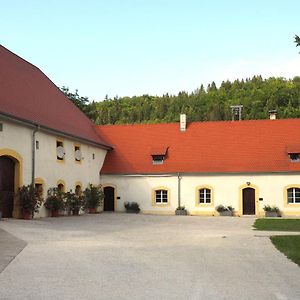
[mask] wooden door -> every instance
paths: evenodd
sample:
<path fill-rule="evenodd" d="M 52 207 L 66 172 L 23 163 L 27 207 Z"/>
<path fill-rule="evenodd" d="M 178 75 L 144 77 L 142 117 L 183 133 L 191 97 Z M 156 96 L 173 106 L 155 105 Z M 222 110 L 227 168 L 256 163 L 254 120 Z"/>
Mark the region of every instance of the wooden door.
<path fill-rule="evenodd" d="M 107 186 L 109 187 L 104 187 L 104 211 L 114 211 L 114 205 L 115 195 L 115 191 L 113 187 L 111 187 Z"/>
<path fill-rule="evenodd" d="M 15 164 L 13 160 L 8 157 L 4 156 L 0 156 L 0 195 L 2 202 L 2 217 L 8 218 L 12 217 L 13 210 L 14 196 L 14 190 Z"/>
<path fill-rule="evenodd" d="M 251 188 L 246 188 L 244 189 L 243 190 L 243 214 L 246 215 L 255 215 L 255 189 Z"/>

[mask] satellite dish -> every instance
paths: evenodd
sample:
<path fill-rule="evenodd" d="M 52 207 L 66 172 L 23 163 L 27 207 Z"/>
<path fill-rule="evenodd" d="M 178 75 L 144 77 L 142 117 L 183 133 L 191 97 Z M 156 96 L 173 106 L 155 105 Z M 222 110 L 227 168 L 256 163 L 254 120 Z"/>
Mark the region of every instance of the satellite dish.
<path fill-rule="evenodd" d="M 75 152 L 75 158 L 78 162 L 79 161 L 82 159 L 82 155 L 80 150 L 78 148 Z"/>
<path fill-rule="evenodd" d="M 62 146 L 58 146 L 56 149 L 56 153 L 58 158 L 63 159 L 64 155 L 65 155 L 65 151 L 63 147 Z"/>

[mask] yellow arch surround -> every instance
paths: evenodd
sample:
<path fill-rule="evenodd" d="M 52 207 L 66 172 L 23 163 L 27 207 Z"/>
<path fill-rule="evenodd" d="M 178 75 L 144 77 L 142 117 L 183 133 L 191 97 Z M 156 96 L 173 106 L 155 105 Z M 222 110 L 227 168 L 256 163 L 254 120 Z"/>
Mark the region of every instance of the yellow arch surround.
<path fill-rule="evenodd" d="M 42 195 L 44 198 L 45 188 L 45 182 L 42 178 L 38 177 L 36 177 L 35 180 L 35 184 L 41 184 L 42 186 Z"/>
<path fill-rule="evenodd" d="M 152 191 L 152 206 L 159 207 L 166 207 L 170 206 L 171 198 L 171 193 L 169 188 L 162 186 L 158 186 L 160 187 L 153 188 Z M 168 202 L 166 203 L 162 203 L 160 204 L 156 203 L 156 193 L 154 193 L 158 190 L 166 190 L 167 192 L 168 198 Z"/>
<path fill-rule="evenodd" d="M 82 188 L 82 183 L 78 181 L 76 181 L 75 183 L 74 190 L 75 194 L 76 192 L 76 187 L 79 186 L 80 186 L 80 193 L 81 195 L 83 191 Z"/>
<path fill-rule="evenodd" d="M 6 156 L 12 159 L 15 163 L 15 172 L 14 191 L 17 192 L 19 187 L 23 186 L 23 159 L 21 155 L 15 151 L 11 149 L 7 148 L 1 148 L 0 151 L 0 157 L 2 156 Z M 22 217 L 22 213 L 20 207 L 17 197 L 14 197 L 14 199 L 13 218 L 20 218 Z"/>
<path fill-rule="evenodd" d="M 103 190 L 104 193 L 104 188 L 106 187 L 110 187 L 114 188 L 114 211 L 117 211 L 117 189 L 116 185 L 107 183 L 108 184 L 101 184 L 101 186 Z"/>
<path fill-rule="evenodd" d="M 298 184 L 291 184 L 286 186 L 285 186 L 283 190 L 284 196 L 283 194 L 284 206 L 286 208 L 300 208 L 300 203 L 288 203 L 287 190 L 290 188 L 300 188 L 300 185 Z"/>
<path fill-rule="evenodd" d="M 6 148 L 2 148 L 1 150 L 0 148 L 0 156 L 7 156 L 13 159 L 15 163 L 15 192 L 17 191 L 19 187 L 23 185 L 23 159 L 21 155 L 15 151 L 11 149 Z"/>
<path fill-rule="evenodd" d="M 56 185 L 57 185 L 58 188 L 58 185 L 62 184 L 63 186 L 63 192 L 67 191 L 66 190 L 66 186 L 65 181 L 60 179 L 61 180 L 58 180 Z"/>
<path fill-rule="evenodd" d="M 238 212 L 239 216 L 242 216 L 243 214 L 243 189 L 247 188 L 251 188 L 255 190 L 255 215 L 258 216 L 263 215 L 263 213 L 259 211 L 259 190 L 258 186 L 255 185 L 250 183 L 251 184 L 244 184 L 239 187 L 239 207 Z"/>
<path fill-rule="evenodd" d="M 214 191 L 212 186 L 208 185 L 200 185 L 195 188 L 195 206 L 198 207 L 214 207 Z M 211 202 L 209 203 L 199 203 L 199 190 L 202 189 L 209 189 L 211 193 Z"/>

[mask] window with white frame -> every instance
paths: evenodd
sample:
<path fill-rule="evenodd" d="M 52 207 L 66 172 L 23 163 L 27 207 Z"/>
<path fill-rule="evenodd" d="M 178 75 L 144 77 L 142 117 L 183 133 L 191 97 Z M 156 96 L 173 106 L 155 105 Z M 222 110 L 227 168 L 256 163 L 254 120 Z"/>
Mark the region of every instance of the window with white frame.
<path fill-rule="evenodd" d="M 168 202 L 168 190 L 160 189 L 161 190 L 156 190 L 155 193 L 155 200 L 156 204 L 167 204 Z"/>
<path fill-rule="evenodd" d="M 288 189 L 287 190 L 287 199 L 289 204 L 296 203 L 300 203 L 300 188 L 293 187 Z"/>
<path fill-rule="evenodd" d="M 199 203 L 202 204 L 210 204 L 211 202 L 211 190 L 208 188 L 203 188 L 199 189 Z"/>

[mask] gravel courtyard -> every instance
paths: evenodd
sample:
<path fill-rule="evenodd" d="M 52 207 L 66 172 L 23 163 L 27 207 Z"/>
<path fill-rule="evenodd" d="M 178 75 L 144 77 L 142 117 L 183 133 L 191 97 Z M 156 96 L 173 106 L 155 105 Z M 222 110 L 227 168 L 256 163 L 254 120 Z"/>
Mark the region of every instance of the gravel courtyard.
<path fill-rule="evenodd" d="M 300 299 L 300 268 L 275 249 L 268 238 L 271 233 L 251 230 L 254 218 L 158 216 L 110 213 L 76 217 L 46 218 L 31 221 L 11 220 L 0 222 L 1 228 L 28 243 L 20 253 L 0 274 L 0 299 L 219 299 Z"/>

